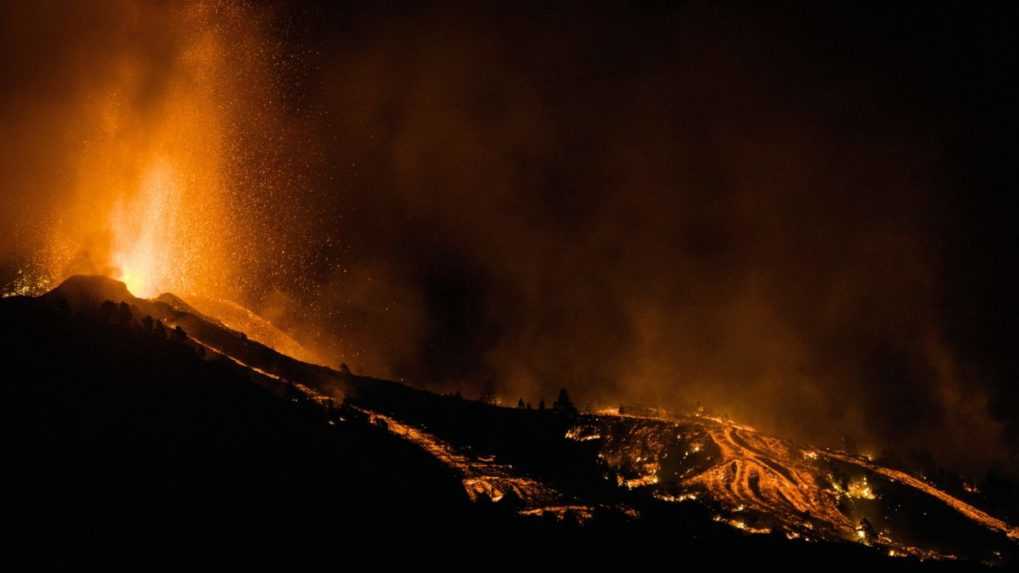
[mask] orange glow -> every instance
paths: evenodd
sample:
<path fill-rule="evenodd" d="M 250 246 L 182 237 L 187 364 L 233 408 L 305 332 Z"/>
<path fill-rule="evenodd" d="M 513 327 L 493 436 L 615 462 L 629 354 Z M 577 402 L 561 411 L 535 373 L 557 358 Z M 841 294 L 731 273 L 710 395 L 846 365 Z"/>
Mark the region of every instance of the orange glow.
<path fill-rule="evenodd" d="M 250 134 L 276 132 L 275 92 L 267 66 L 274 52 L 264 34 L 265 13 L 240 3 L 196 3 L 138 4 L 133 33 L 158 35 L 160 50 L 127 44 L 94 67 L 62 112 L 75 120 L 67 125 L 66 141 L 55 148 L 67 154 L 66 187 L 52 206 L 29 268 L 3 294 L 40 295 L 74 274 L 103 275 L 122 281 L 133 295 L 148 299 L 170 292 L 257 341 L 300 359 L 319 362 L 319 356 L 246 307 L 260 308 L 264 275 L 285 267 L 280 258 L 286 252 L 266 230 L 262 217 L 277 215 L 279 205 L 270 182 L 283 173 L 260 161 L 266 142 Z"/>
<path fill-rule="evenodd" d="M 173 263 L 172 241 L 177 209 L 178 189 L 171 168 L 164 163 L 156 163 L 145 176 L 133 207 L 118 206 L 113 215 L 113 228 L 115 239 L 113 261 L 118 271 L 118 276 L 135 296 L 151 297 L 159 294 L 160 286 L 173 281 L 172 273 Z"/>
<path fill-rule="evenodd" d="M 894 555 L 912 555 L 921 559 L 954 559 L 954 555 L 905 543 L 891 530 L 872 531 L 860 519 L 859 507 L 882 508 L 883 502 L 882 486 L 894 494 L 900 485 L 922 492 L 978 524 L 1019 540 L 1019 529 L 907 473 L 881 466 L 864 458 L 826 449 L 799 449 L 787 442 L 725 419 L 702 415 L 669 418 L 601 413 L 568 430 L 566 439 L 601 442 L 598 458 L 616 473 L 616 484 L 629 489 L 648 487 L 653 498 L 670 504 L 703 499 L 721 513 L 714 519 L 748 533 L 767 533 L 779 528 L 788 539 L 826 538 L 847 540 L 888 549 Z M 844 482 L 832 477 L 830 460 L 858 468 Z M 676 459 L 677 453 L 683 462 L 671 472 L 663 470 L 663 461 Z M 627 426 L 608 421 L 612 418 L 629 419 Z"/>
<path fill-rule="evenodd" d="M 866 468 L 891 480 L 912 487 L 929 495 L 939 500 L 968 518 L 989 528 L 1000 532 L 1013 539 L 1019 539 L 1019 527 L 1014 527 L 1002 520 L 994 517 L 981 510 L 902 471 L 886 468 L 858 458 L 837 452 L 827 452 L 828 457 Z"/>
<path fill-rule="evenodd" d="M 237 275 L 228 256 L 232 237 L 239 236 L 238 222 L 230 220 L 226 165 L 232 137 L 229 131 L 233 82 L 226 43 L 219 29 L 199 6 L 169 10 L 172 28 L 179 31 L 179 47 L 156 70 L 144 54 L 125 52 L 112 72 L 97 76 L 77 110 L 85 133 L 78 148 L 68 201 L 57 206 L 58 214 L 43 261 L 52 285 L 73 274 L 104 274 L 123 281 L 134 295 L 148 298 L 168 291 L 234 298 Z M 153 82 L 158 82 L 160 89 L 151 93 Z"/>

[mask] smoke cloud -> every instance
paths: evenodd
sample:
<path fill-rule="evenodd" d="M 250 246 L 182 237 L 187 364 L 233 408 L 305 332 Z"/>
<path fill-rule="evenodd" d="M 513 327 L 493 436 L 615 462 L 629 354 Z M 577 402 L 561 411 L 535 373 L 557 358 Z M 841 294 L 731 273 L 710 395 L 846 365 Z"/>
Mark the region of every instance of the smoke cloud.
<path fill-rule="evenodd" d="M 1006 462 L 1014 452 L 1014 414 L 999 406 L 1003 389 L 958 339 L 957 319 L 970 293 L 958 286 L 968 227 L 955 218 L 960 205 L 958 149 L 967 117 L 953 67 L 971 56 L 958 37 L 968 31 L 953 15 L 786 11 L 693 4 L 637 11 L 499 14 L 365 7 L 214 3 L 198 18 L 174 5 L 117 2 L 46 9 L 7 7 L 4 23 L 0 136 L 16 150 L 0 156 L 2 195 L 0 251 L 11 261 L 29 258 L 53 242 L 49 233 L 108 206 L 81 198 L 80 150 L 106 130 L 95 94 L 108 94 L 126 60 L 139 76 L 122 100 L 134 124 L 112 140 L 138 142 L 183 89 L 216 124 L 206 132 L 204 120 L 187 137 L 215 136 L 214 152 L 197 152 L 209 174 L 194 183 L 211 196 L 195 273 L 186 286 L 245 303 L 311 346 L 328 362 L 445 391 L 547 402 L 564 386 L 580 405 L 703 406 L 765 428 L 831 446 L 847 438 L 874 453 L 931 452 L 941 462 L 971 469 Z M 206 31 L 219 59 L 210 76 L 181 78 L 181 59 Z M 98 232 L 82 252 L 109 252 L 110 235 Z"/>

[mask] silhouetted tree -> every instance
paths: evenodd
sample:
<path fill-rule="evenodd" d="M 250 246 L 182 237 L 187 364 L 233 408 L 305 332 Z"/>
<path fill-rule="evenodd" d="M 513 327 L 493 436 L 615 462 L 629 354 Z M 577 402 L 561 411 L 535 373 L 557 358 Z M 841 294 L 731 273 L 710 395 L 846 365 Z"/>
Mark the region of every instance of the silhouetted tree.
<path fill-rule="evenodd" d="M 161 321 L 156 321 L 154 330 L 154 334 L 161 339 L 166 339 L 166 329 Z"/>
<path fill-rule="evenodd" d="M 517 408 L 519 409 L 523 409 L 525 408 L 525 404 L 522 398 L 521 397 L 518 401 Z"/>
<path fill-rule="evenodd" d="M 104 323 L 108 323 L 112 318 L 116 310 L 116 306 L 111 300 L 106 300 L 100 305 L 99 310 L 99 315 L 100 321 Z"/>
<path fill-rule="evenodd" d="M 553 404 L 553 409 L 559 412 L 569 414 L 576 414 L 577 410 L 569 397 L 566 389 L 562 388 L 559 393 L 557 399 Z"/>
<path fill-rule="evenodd" d="M 539 400 L 538 410 L 540 411 L 544 411 L 545 409 L 545 404 L 543 399 Z"/>
<path fill-rule="evenodd" d="M 181 343 L 185 342 L 188 338 L 186 333 L 178 324 L 173 330 L 173 341 Z"/>
<path fill-rule="evenodd" d="M 121 325 L 127 325 L 131 323 L 132 319 L 132 313 L 129 305 L 125 302 L 121 302 L 118 307 L 117 316 L 117 323 Z"/>
<path fill-rule="evenodd" d="M 145 332 L 151 333 L 154 327 L 154 320 L 150 315 L 146 315 L 142 320 L 142 325 Z"/>
<path fill-rule="evenodd" d="M 351 371 L 348 366 L 344 361 L 340 365 L 339 370 L 341 374 L 348 377 L 352 375 Z"/>

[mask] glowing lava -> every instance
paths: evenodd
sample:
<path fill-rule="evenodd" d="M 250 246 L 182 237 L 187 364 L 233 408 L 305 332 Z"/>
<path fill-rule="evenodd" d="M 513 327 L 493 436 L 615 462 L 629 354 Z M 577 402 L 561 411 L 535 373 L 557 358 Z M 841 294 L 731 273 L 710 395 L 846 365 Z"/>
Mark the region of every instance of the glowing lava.
<path fill-rule="evenodd" d="M 76 142 L 67 172 L 68 188 L 61 202 L 54 204 L 45 249 L 39 249 L 37 266 L 51 287 L 72 275 L 106 275 L 124 282 L 134 295 L 147 298 L 166 292 L 241 299 L 239 255 L 254 256 L 256 231 L 249 218 L 238 216 L 243 201 L 254 192 L 248 184 L 240 194 L 238 172 L 251 167 L 237 159 L 243 155 L 235 120 L 256 100 L 248 99 L 264 82 L 258 63 L 239 62 L 242 39 L 258 46 L 261 37 L 251 12 L 225 4 L 220 11 L 198 5 L 176 5 L 142 10 L 173 40 L 168 50 L 155 59 L 148 52 L 127 49 L 91 79 L 66 139 Z"/>
<path fill-rule="evenodd" d="M 177 217 L 179 195 L 173 172 L 165 162 L 158 162 L 148 172 L 144 179 L 138 196 L 131 205 L 120 204 L 114 209 L 113 222 L 115 241 L 113 261 L 119 272 L 118 278 L 123 281 L 135 296 L 147 298 L 157 295 L 161 287 L 166 285 L 173 273 L 172 235 Z"/>
<path fill-rule="evenodd" d="M 565 434 L 568 440 L 600 443 L 598 456 L 615 475 L 619 486 L 644 490 L 657 500 L 674 503 L 700 501 L 719 513 L 715 520 L 750 533 L 766 533 L 778 529 L 788 538 L 844 540 L 880 547 L 891 555 L 952 559 L 954 547 L 941 547 L 943 539 L 920 530 L 912 518 L 898 518 L 899 512 L 927 516 L 941 505 L 956 511 L 958 518 L 940 512 L 938 526 L 958 531 L 960 541 L 981 531 L 988 543 L 1002 543 L 1001 537 L 1019 540 L 1018 528 L 908 473 L 878 465 L 864 457 L 822 449 L 801 449 L 788 442 L 761 433 L 750 427 L 703 415 L 669 417 L 618 416 L 605 412 L 585 418 Z"/>

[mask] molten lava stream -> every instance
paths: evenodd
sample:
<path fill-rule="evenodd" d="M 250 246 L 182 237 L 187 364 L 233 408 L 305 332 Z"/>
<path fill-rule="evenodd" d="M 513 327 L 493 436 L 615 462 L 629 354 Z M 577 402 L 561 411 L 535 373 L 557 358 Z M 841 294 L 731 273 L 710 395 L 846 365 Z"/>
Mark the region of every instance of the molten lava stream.
<path fill-rule="evenodd" d="M 835 452 L 824 452 L 829 458 L 859 466 L 881 475 L 893 481 L 901 483 L 921 491 L 939 500 L 968 518 L 989 528 L 1005 534 L 1012 539 L 1019 539 L 1019 527 L 1015 527 L 967 503 L 904 472 L 884 467 L 847 455 Z"/>
<path fill-rule="evenodd" d="M 835 499 L 826 493 L 811 469 L 789 462 L 795 459 L 788 447 L 779 440 L 727 425 L 707 429 L 708 434 L 721 453 L 721 461 L 710 469 L 685 481 L 686 486 L 703 486 L 712 497 L 733 507 L 750 507 L 762 512 L 779 514 L 791 522 L 800 523 L 806 515 L 824 521 L 846 536 L 854 533 L 854 524 L 838 509 Z"/>

